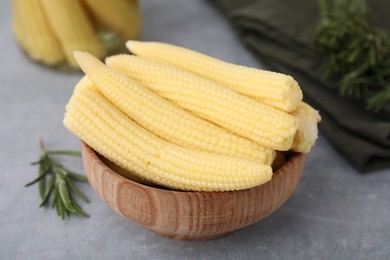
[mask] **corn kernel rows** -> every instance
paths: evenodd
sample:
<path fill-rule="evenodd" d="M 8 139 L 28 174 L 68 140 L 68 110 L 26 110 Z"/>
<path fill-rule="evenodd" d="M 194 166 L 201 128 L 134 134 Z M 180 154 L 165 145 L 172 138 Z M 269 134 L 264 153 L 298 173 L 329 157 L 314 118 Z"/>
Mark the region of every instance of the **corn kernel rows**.
<path fill-rule="evenodd" d="M 64 121 L 65 126 L 89 144 L 94 149 L 122 167 L 156 183 L 176 189 L 205 191 L 214 190 L 231 190 L 249 188 L 266 182 L 271 178 L 272 172 L 269 166 L 262 165 L 254 161 L 207 153 L 183 148 L 170 144 L 147 133 L 144 129 L 128 118 L 111 104 L 92 87 L 86 87 L 81 91 L 75 93 L 68 105 Z M 146 142 L 150 139 L 157 143 L 154 147 Z M 125 127 L 112 118 L 120 118 Z M 137 137 L 146 133 L 146 137 L 143 141 Z M 140 148 L 133 145 L 140 142 L 145 146 Z M 108 106 L 110 110 L 110 115 L 105 114 Z M 110 116 L 117 113 L 115 117 Z"/>
<path fill-rule="evenodd" d="M 59 42 L 57 40 L 47 21 L 43 8 L 39 0 L 13 0 L 13 6 L 14 18 L 13 22 L 18 42 L 24 47 L 28 54 L 36 60 L 44 62 L 48 64 L 54 64 L 63 60 L 64 59 Z"/>
<path fill-rule="evenodd" d="M 110 66 L 127 73 L 130 77 L 138 81 L 145 86 L 156 92 L 163 97 L 168 99 L 199 116 L 266 147 L 279 150 L 290 150 L 297 125 L 296 119 L 292 116 L 267 105 L 262 104 L 252 99 L 248 98 L 208 80 L 169 65 L 140 57 L 127 55 L 118 55 L 106 59 L 106 63 Z"/>
<path fill-rule="evenodd" d="M 224 167 L 228 167 L 228 169 L 218 170 L 221 167 L 219 163 L 222 156 L 210 157 L 210 154 L 201 152 L 198 154 L 197 152 L 193 153 L 188 153 L 189 150 L 178 147 L 164 142 L 143 129 L 135 123 L 131 124 L 126 124 L 129 119 L 125 116 L 109 106 L 105 105 L 101 96 L 91 94 L 84 97 L 79 97 L 79 102 L 84 103 L 79 106 L 80 111 L 92 111 L 95 113 L 94 118 L 94 123 L 99 122 L 99 117 L 102 121 L 96 125 L 100 126 L 102 122 L 110 126 L 116 126 L 109 130 L 111 132 L 119 129 L 122 135 L 121 139 L 126 136 L 137 141 L 140 135 L 145 137 L 144 140 L 153 140 L 153 144 L 145 145 L 145 143 L 138 143 L 139 149 L 149 150 L 143 157 L 149 159 L 148 156 L 157 157 L 162 157 L 174 153 L 181 159 L 180 161 L 176 160 L 174 162 L 166 161 L 173 165 L 176 165 L 181 168 L 186 169 L 200 175 L 206 174 L 203 168 L 199 173 L 197 169 L 190 165 L 185 164 L 188 163 L 193 163 L 197 161 L 197 159 L 203 159 L 197 163 L 200 165 L 210 167 L 218 172 L 222 172 L 224 177 L 228 173 L 232 165 L 239 165 L 246 164 L 248 160 L 242 160 L 238 158 L 232 158 L 228 157 L 230 160 L 224 163 Z M 138 136 L 129 136 L 129 129 L 133 129 L 130 132 L 138 134 Z M 116 117 L 119 121 L 111 120 Z M 82 106 L 86 104 L 86 108 Z M 106 112 L 110 110 L 110 114 Z"/>
<path fill-rule="evenodd" d="M 77 0 L 56 1 L 50 0 L 41 0 L 50 24 L 52 27 L 57 37 L 60 41 L 64 51 L 67 60 L 72 66 L 77 67 L 77 64 L 73 57 L 73 50 L 87 50 L 97 57 L 101 58 L 105 55 L 105 51 L 93 29 L 93 28 L 82 8 L 81 3 Z"/>
<path fill-rule="evenodd" d="M 184 147 L 190 147 L 210 152 L 246 158 L 256 159 L 262 162 L 266 162 L 270 163 L 269 159 L 273 159 L 273 152 L 243 138 L 237 136 L 225 130 L 197 117 L 174 104 L 164 99 L 122 73 L 106 66 L 102 63 L 87 53 L 77 52 L 75 55 L 81 67 L 89 78 L 104 95 L 126 114 L 146 129 L 168 141 Z"/>
<path fill-rule="evenodd" d="M 262 102 L 273 106 L 284 111 L 289 112 L 294 110 L 302 99 L 302 93 L 296 81 L 292 77 L 283 74 L 250 68 L 221 61 L 206 55 L 187 49 L 167 44 L 154 42 L 146 42 L 128 41 L 127 48 L 136 55 L 164 62 L 178 67 L 203 77 L 219 83 L 237 92 L 257 99 Z"/>

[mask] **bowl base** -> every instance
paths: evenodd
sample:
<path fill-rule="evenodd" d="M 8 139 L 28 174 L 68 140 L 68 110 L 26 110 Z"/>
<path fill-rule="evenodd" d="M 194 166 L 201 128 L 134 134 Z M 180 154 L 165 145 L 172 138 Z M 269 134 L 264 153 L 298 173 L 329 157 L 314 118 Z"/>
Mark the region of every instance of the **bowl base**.
<path fill-rule="evenodd" d="M 152 230 L 152 232 L 158 235 L 166 237 L 172 239 L 176 240 L 195 241 L 200 241 L 217 239 L 228 235 L 234 232 L 234 231 L 217 234 L 201 235 L 193 235 L 187 234 L 189 235 L 177 234 L 172 234 L 156 231 Z"/>

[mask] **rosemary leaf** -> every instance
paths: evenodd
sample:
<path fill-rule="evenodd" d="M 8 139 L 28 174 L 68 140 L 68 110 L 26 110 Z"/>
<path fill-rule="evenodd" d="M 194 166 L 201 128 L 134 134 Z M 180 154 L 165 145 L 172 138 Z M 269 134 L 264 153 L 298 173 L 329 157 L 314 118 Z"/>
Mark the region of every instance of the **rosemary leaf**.
<path fill-rule="evenodd" d="M 47 189 L 46 190 L 42 199 L 43 199 L 40 205 L 40 207 L 43 207 L 47 203 L 49 198 L 51 194 L 51 192 L 54 186 L 55 180 L 55 175 L 51 175 L 48 185 Z"/>
<path fill-rule="evenodd" d="M 25 183 L 25 187 L 28 187 L 38 182 L 42 179 L 45 178 L 46 174 L 44 174 L 37 177 L 37 178 L 30 182 L 26 184 Z"/>
<path fill-rule="evenodd" d="M 388 90 L 390 83 L 390 37 L 389 32 L 377 26 L 372 12 L 369 8 L 365 0 L 318 0 L 318 4 L 320 12 L 320 17 L 317 25 L 313 32 L 313 41 L 316 48 L 323 56 L 324 60 L 322 69 L 325 79 L 331 76 L 339 79 L 339 91 L 340 95 L 361 99 L 366 102 L 366 108 L 374 112 L 378 112 L 386 103 L 390 102 L 390 95 Z"/>
<path fill-rule="evenodd" d="M 39 192 L 42 199 L 43 199 L 45 195 L 46 185 L 46 178 L 43 178 L 39 180 Z M 45 175 L 45 172 L 49 169 L 45 169 L 45 166 L 41 164 L 39 166 L 39 176 Z"/>
<path fill-rule="evenodd" d="M 39 141 L 41 152 L 40 159 L 31 165 L 39 165 L 38 177 L 25 185 L 27 187 L 39 182 L 39 193 L 42 199 L 40 207 L 47 205 L 52 197 L 51 206 L 52 209 L 56 208 L 57 214 L 63 219 L 72 213 L 84 217 L 89 217 L 89 215 L 81 209 L 80 205 L 73 199 L 71 193 L 73 193 L 85 202 L 89 202 L 88 198 L 85 196 L 78 187 L 71 182 L 74 181 L 87 181 L 87 177 L 73 172 L 72 172 L 65 168 L 50 156 L 55 155 L 79 156 L 82 154 L 78 151 L 58 150 L 46 150 L 42 139 L 39 139 Z M 46 176 L 50 176 L 49 182 L 46 183 Z"/>
<path fill-rule="evenodd" d="M 57 199 L 57 210 L 59 211 L 57 211 L 59 215 L 62 219 L 63 221 L 65 218 L 65 207 L 62 200 L 60 196 L 58 196 Z"/>
<path fill-rule="evenodd" d="M 41 159 L 37 161 L 35 161 L 30 163 L 30 165 L 37 165 L 41 163 Z"/>
<path fill-rule="evenodd" d="M 78 189 L 78 187 L 71 182 L 67 182 L 68 187 L 76 194 L 79 198 L 88 203 L 89 201 L 87 197 Z"/>
<path fill-rule="evenodd" d="M 76 215 L 77 213 L 79 216 L 88 217 L 89 217 L 89 215 L 81 209 L 81 207 L 76 203 L 78 202 L 74 201 L 73 202 L 74 205 L 73 205 L 77 211 Z"/>
<path fill-rule="evenodd" d="M 55 184 L 54 186 L 54 188 L 53 192 L 54 196 L 52 202 L 51 207 L 53 210 L 56 205 L 58 196 L 58 188 Z"/>
<path fill-rule="evenodd" d="M 74 180 L 75 180 L 79 181 L 84 182 L 88 181 L 87 177 L 84 175 L 80 175 L 80 174 L 69 171 L 68 172 L 68 177 Z"/>
<path fill-rule="evenodd" d="M 75 209 L 72 206 L 68 191 L 66 185 L 64 181 L 62 181 L 58 184 L 59 194 L 61 196 L 59 196 L 64 205 L 65 209 L 71 212 L 75 213 Z"/>

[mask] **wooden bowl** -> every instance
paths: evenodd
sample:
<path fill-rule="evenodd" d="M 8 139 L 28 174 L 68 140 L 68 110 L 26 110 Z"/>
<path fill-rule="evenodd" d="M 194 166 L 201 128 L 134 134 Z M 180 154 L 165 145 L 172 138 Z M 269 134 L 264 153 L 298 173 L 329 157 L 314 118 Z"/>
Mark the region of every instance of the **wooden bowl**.
<path fill-rule="evenodd" d="M 170 190 L 147 185 L 131 180 L 132 174 L 118 169 L 118 167 L 97 153 L 86 144 L 82 142 L 82 154 L 84 167 L 89 181 L 95 191 L 106 204 L 124 217 L 159 234 L 170 238 L 184 240 L 207 240 L 223 236 L 231 232 L 247 226 L 259 221 L 271 214 L 277 209 L 288 199 L 295 189 L 300 179 L 304 161 L 304 155 L 298 153 L 291 156 L 285 165 L 275 172 L 270 182 L 250 189 L 225 192 L 187 192 Z"/>

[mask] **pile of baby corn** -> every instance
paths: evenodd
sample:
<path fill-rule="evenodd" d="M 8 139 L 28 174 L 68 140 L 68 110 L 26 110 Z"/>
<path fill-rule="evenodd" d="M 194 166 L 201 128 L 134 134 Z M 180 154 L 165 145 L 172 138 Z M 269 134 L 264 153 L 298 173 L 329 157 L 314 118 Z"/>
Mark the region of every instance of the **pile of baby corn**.
<path fill-rule="evenodd" d="M 95 150 L 116 164 L 140 177 L 157 184 L 177 190 L 200 191 L 225 191 L 245 189 L 266 183 L 272 178 L 272 164 L 276 155 L 286 151 L 308 153 L 317 138 L 317 123 L 321 120 L 318 112 L 302 101 L 302 93 L 296 81 L 290 76 L 227 63 L 187 49 L 163 43 L 128 41 L 127 46 L 133 55 L 119 55 L 106 58 L 106 65 L 88 53 L 78 51 L 74 53 L 75 58 L 86 75 L 78 84 L 67 106 L 64 121 L 65 126 Z"/>
<path fill-rule="evenodd" d="M 122 40 L 122 44 L 129 39 L 137 39 L 140 29 L 140 14 L 137 4 L 137 0 L 23 0 L 12 0 L 12 20 L 13 30 L 17 41 L 24 51 L 34 60 L 50 65 L 54 65 L 66 62 L 72 67 L 79 68 L 73 57 L 73 50 L 82 50 L 87 51 L 99 58 L 104 58 L 110 46 L 104 45 L 99 33 L 108 31 L 117 33 Z"/>

